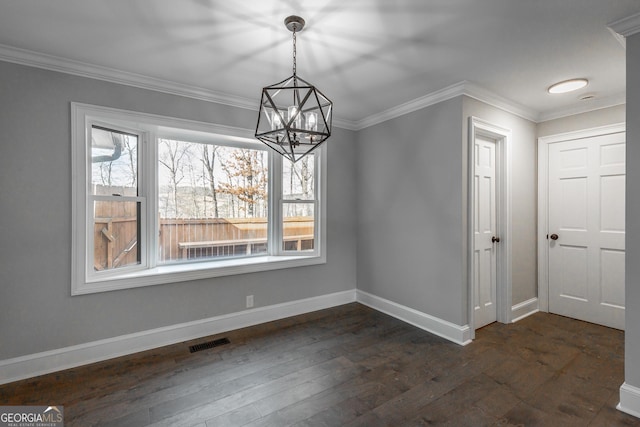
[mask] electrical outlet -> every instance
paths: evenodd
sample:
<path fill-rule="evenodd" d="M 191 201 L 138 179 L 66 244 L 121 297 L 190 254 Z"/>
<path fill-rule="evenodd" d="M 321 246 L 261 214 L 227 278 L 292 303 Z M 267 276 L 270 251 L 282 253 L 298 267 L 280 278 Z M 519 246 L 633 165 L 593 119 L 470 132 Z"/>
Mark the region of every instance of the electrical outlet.
<path fill-rule="evenodd" d="M 247 296 L 246 297 L 246 308 L 252 308 L 254 305 L 254 297 L 253 295 L 249 295 Z"/>

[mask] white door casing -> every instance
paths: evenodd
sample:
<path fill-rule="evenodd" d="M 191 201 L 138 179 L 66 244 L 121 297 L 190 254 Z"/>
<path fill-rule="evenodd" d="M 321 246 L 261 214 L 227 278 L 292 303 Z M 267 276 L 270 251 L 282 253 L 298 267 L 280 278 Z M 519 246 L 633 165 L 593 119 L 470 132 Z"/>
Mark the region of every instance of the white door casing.
<path fill-rule="evenodd" d="M 624 259 L 625 213 L 624 209 L 625 177 L 625 140 L 624 125 L 616 125 L 581 132 L 541 138 L 539 145 L 539 209 L 539 293 L 541 297 L 541 309 L 563 315 L 624 330 Z"/>
<path fill-rule="evenodd" d="M 510 149 L 511 131 L 471 116 L 469 120 L 468 217 L 468 255 L 469 323 L 474 330 L 496 320 L 508 324 L 511 320 L 511 251 L 510 232 L 511 228 L 510 209 Z M 500 242 L 492 242 L 492 237 L 500 238 Z"/>

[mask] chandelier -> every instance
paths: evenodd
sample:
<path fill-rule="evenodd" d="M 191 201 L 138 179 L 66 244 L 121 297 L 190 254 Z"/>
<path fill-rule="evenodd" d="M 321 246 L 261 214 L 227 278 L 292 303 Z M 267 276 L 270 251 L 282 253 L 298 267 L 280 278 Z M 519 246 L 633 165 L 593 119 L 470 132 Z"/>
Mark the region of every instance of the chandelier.
<path fill-rule="evenodd" d="M 255 137 L 268 146 L 293 162 L 298 160 L 314 150 L 331 135 L 332 107 L 332 102 L 313 85 L 297 75 L 296 64 L 296 34 L 303 29 L 305 22 L 300 16 L 289 16 L 284 21 L 285 27 L 293 32 L 293 74 L 285 80 L 263 88 Z"/>

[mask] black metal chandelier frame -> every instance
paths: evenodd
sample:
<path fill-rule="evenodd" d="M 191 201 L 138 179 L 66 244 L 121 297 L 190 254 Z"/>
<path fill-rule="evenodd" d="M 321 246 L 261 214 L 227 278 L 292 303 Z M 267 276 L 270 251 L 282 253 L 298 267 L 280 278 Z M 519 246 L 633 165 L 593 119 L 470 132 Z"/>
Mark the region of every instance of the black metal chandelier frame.
<path fill-rule="evenodd" d="M 313 85 L 297 75 L 296 62 L 296 35 L 305 25 L 305 20 L 297 16 L 288 16 L 284 22 L 286 27 L 293 32 L 293 75 L 277 83 L 263 88 L 255 137 L 280 154 L 294 162 L 315 150 L 327 139 L 331 136 L 333 104 L 324 94 Z"/>

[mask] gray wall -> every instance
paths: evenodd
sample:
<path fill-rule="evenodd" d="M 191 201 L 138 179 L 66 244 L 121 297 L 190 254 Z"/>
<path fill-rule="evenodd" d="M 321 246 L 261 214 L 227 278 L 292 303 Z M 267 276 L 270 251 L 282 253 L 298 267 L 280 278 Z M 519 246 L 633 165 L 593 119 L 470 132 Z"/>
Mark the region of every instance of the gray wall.
<path fill-rule="evenodd" d="M 246 294 L 253 294 L 258 307 L 356 288 L 356 237 L 355 136 L 353 132 L 337 129 L 328 144 L 328 239 L 327 264 L 87 295 L 70 297 L 71 195 L 70 101 L 74 101 L 251 129 L 255 126 L 256 112 L 80 77 L 0 62 L 0 360 L 243 310 Z"/>
<path fill-rule="evenodd" d="M 359 156 L 358 171 L 358 288 L 362 290 L 459 325 L 467 325 L 466 228 L 468 117 L 474 116 L 512 130 L 512 186 L 513 190 L 512 213 L 512 295 L 513 305 L 537 296 L 536 268 L 536 124 L 468 97 L 462 96 L 359 131 L 357 136 Z"/>
<path fill-rule="evenodd" d="M 464 264 L 462 245 L 466 238 L 463 229 L 463 178 L 462 103 L 462 96 L 449 100 L 359 131 L 357 135 L 358 157 L 357 179 L 358 199 L 358 289 L 459 325 L 467 324 L 466 268 Z"/>
<path fill-rule="evenodd" d="M 625 383 L 640 388 L 640 168 L 635 167 L 640 165 L 640 100 L 640 32 L 632 37 L 627 38 L 627 143 L 626 147 L 627 163 L 626 210 L 626 266 L 625 301 L 626 307 L 625 330 Z"/>
<path fill-rule="evenodd" d="M 537 136 L 541 137 L 592 128 L 613 124 L 621 123 L 625 122 L 626 105 L 619 105 L 617 106 L 609 107 L 588 112 L 560 118 L 539 123 L 537 130 Z"/>
<path fill-rule="evenodd" d="M 535 162 L 535 135 L 541 136 L 624 121 L 624 105 L 538 125 L 467 97 L 458 97 L 356 132 L 337 129 L 328 144 L 328 264 L 72 297 L 70 293 L 71 201 L 70 101 L 74 101 L 252 129 L 256 112 L 126 86 L 0 62 L 0 279 L 0 360 L 243 310 L 245 295 L 253 293 L 258 307 L 356 288 L 459 325 L 467 324 L 466 253 L 466 160 L 468 116 L 474 116 L 513 130 L 513 304 L 536 296 L 535 239 L 536 211 Z M 640 175 L 629 168 L 628 180 L 639 184 L 627 186 L 627 307 L 627 366 L 627 382 L 640 387 L 640 349 L 640 293 L 640 261 L 640 225 L 633 223 L 640 210 Z M 640 125 L 631 120 L 640 113 L 640 81 L 631 78 L 640 74 L 640 35 L 628 40 L 628 159 L 640 159 L 640 148 L 631 142 L 640 138 Z"/>
<path fill-rule="evenodd" d="M 512 305 L 526 301 L 537 296 L 537 247 L 536 243 L 537 215 L 536 127 L 535 123 L 484 103 L 472 98 L 465 97 L 463 107 L 463 138 L 466 143 L 468 136 L 468 119 L 471 115 L 512 131 L 512 144 L 511 148 L 512 166 L 511 180 L 512 198 Z"/>

